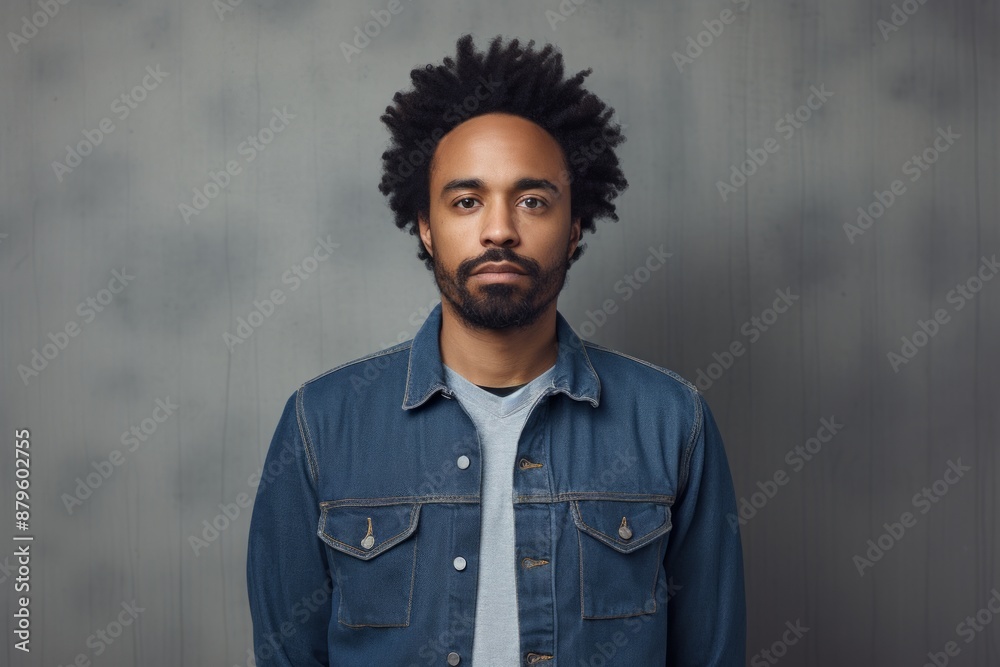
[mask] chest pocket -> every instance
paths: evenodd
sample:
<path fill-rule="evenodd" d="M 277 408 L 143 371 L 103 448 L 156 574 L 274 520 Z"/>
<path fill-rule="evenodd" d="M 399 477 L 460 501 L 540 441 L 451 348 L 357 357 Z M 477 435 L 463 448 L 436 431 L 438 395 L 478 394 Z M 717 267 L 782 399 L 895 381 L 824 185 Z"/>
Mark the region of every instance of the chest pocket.
<path fill-rule="evenodd" d="M 331 575 L 341 591 L 338 620 L 341 624 L 353 627 L 400 627 L 409 625 L 416 568 L 416 531 L 421 505 L 413 503 L 386 505 L 333 506 L 328 501 L 320 504 L 321 511 L 318 535 L 330 548 Z"/>
<path fill-rule="evenodd" d="M 573 500 L 571 504 L 573 519 L 578 529 L 580 556 L 581 613 L 584 619 L 616 618 L 655 613 L 658 606 L 654 596 L 671 524 L 670 506 L 662 503 L 603 500 Z"/>

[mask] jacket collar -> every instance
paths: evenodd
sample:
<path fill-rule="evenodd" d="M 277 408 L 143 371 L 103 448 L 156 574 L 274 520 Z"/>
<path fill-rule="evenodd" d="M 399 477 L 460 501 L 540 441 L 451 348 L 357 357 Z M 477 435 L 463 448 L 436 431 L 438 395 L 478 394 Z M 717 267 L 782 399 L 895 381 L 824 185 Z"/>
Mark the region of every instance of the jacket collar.
<path fill-rule="evenodd" d="M 402 406 L 404 410 L 420 406 L 439 390 L 447 390 L 440 350 L 439 338 L 442 315 L 442 305 L 440 301 L 432 310 L 411 342 L 405 392 Z M 557 311 L 557 328 L 558 354 L 550 393 L 561 392 L 576 400 L 587 400 L 595 407 L 599 406 L 600 392 L 600 380 L 590 361 L 583 343 L 561 313 Z"/>

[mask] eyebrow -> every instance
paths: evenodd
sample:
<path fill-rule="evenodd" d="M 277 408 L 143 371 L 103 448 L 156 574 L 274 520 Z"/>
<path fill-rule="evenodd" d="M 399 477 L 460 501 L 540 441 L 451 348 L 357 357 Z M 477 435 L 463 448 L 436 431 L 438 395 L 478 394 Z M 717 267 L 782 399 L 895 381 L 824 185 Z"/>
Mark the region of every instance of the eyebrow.
<path fill-rule="evenodd" d="M 518 180 L 514 183 L 513 190 L 518 192 L 533 189 L 544 189 L 550 191 L 557 197 L 561 194 L 559 188 L 547 179 L 526 177 Z M 476 178 L 466 178 L 464 179 L 454 179 L 445 184 L 442 189 L 442 196 L 450 191 L 469 189 L 483 190 L 487 189 L 482 179 Z"/>

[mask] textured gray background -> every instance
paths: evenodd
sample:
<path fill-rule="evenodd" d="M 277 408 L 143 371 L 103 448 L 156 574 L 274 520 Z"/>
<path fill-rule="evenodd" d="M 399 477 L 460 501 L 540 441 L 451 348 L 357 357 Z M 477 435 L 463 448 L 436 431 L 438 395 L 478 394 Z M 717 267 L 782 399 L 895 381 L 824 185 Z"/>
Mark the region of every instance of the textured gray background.
<path fill-rule="evenodd" d="M 32 653 L 15 651 L 10 631 L 0 636 L 2 664 L 63 666 L 83 652 L 96 665 L 245 666 L 252 637 L 244 582 L 249 508 L 196 556 L 188 538 L 252 486 L 284 401 L 300 383 L 335 365 L 411 337 L 438 295 L 430 274 L 415 257 L 415 238 L 397 231 L 376 185 L 386 136 L 378 118 L 415 65 L 442 60 L 462 32 L 473 31 L 481 48 L 496 33 L 558 44 L 571 72 L 594 67 L 586 85 L 614 107 L 629 139 L 619 150 L 631 187 L 619 201 L 620 223 L 601 222 L 560 298 L 560 310 L 585 337 L 694 377 L 735 340 L 748 348 L 705 393 L 722 428 L 739 498 L 782 469 L 790 479 L 743 529 L 749 611 L 748 658 L 780 639 L 787 621 L 810 628 L 779 662 L 791 665 L 919 665 L 951 640 L 961 647 L 953 665 L 1000 665 L 1000 617 L 966 644 L 956 625 L 980 610 L 1000 583 L 997 546 L 1000 280 L 992 280 L 958 312 L 945 296 L 1000 248 L 998 205 L 1000 10 L 995 0 L 929 1 L 885 40 L 877 22 L 891 16 L 891 2 L 584 2 L 559 23 L 549 24 L 559 2 L 411 2 L 349 63 L 340 48 L 386 1 L 245 0 L 221 18 L 210 2 L 71 0 L 25 44 L 0 43 L 0 334 L 3 531 L 0 578 L 6 628 L 12 625 L 13 430 L 28 427 L 32 435 Z M 908 189 L 867 232 L 850 243 L 842 227 L 898 177 Z M 188 225 L 177 208 L 233 158 L 243 171 Z M 951 318 L 909 364 L 894 372 L 886 357 L 941 307 Z M 918 522 L 862 577 L 852 560 L 908 509 Z M 724 202 L 715 184 L 771 136 L 781 148 Z M 125 462 L 70 515 L 61 498 L 116 448 Z M 277 287 L 288 299 L 231 353 L 222 337 Z M 274 107 L 287 107 L 295 118 L 251 164 L 237 152 L 240 141 L 268 124 Z M 901 166 L 949 125 L 961 138 L 914 183 Z M 98 657 L 86 639 L 133 599 L 146 611 Z M 845 426 L 801 471 L 793 472 L 784 454 L 815 434 L 824 416 Z M 73 320 L 81 329 L 38 376 L 23 382 L 16 369 Z M 116 128 L 60 182 L 52 166 L 106 116 Z M 958 459 L 972 469 L 924 515 L 910 499 Z M 800 299 L 751 345 L 740 327 L 787 288 Z M 327 235 L 340 247 L 294 292 L 281 277 Z M 680 72 L 672 56 L 729 7 L 737 18 Z M 157 398 L 180 406 L 134 453 L 121 446 L 121 433 L 152 415 Z M 804 103 L 815 84 L 835 95 L 786 141 L 774 123 Z M 110 105 L 156 65 L 169 74 L 122 122 Z M 76 310 L 124 267 L 135 279 L 89 323 Z M 674 255 L 627 300 L 614 286 L 661 246 Z M 38 2 L 4 0 L 0 31 L 17 32 Z M 601 327 L 583 326 L 607 298 L 619 308 Z"/>

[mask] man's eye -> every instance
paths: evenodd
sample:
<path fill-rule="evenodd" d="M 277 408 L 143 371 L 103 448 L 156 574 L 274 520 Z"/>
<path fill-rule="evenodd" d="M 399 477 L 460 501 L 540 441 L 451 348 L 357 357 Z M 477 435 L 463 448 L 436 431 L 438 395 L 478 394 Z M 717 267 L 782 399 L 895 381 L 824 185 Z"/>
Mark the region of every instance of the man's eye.
<path fill-rule="evenodd" d="M 472 208 L 476 202 L 476 200 L 472 198 L 464 198 L 455 203 L 461 208 Z M 464 201 L 467 202 L 471 205 L 466 206 L 462 205 Z"/>
<path fill-rule="evenodd" d="M 534 205 L 527 205 L 526 207 L 530 209 L 534 209 L 541 208 L 545 206 L 545 202 L 538 198 L 533 197 L 529 197 L 524 199 L 522 203 L 534 202 Z"/>

